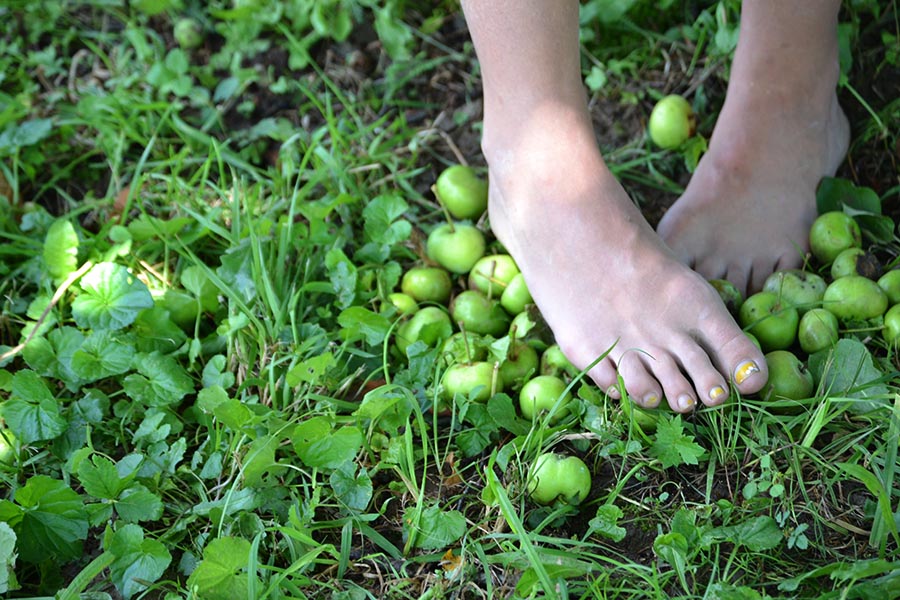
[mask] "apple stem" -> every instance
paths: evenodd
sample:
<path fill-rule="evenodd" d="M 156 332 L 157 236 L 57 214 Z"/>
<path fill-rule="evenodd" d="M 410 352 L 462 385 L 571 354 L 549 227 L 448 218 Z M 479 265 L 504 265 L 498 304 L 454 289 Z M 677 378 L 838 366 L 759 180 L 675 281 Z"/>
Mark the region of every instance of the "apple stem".
<path fill-rule="evenodd" d="M 463 321 L 458 321 L 458 325 L 463 337 L 467 364 L 472 364 L 472 359 L 470 347 L 467 333 Z"/>
<path fill-rule="evenodd" d="M 495 279 L 494 275 L 496 270 L 497 265 L 496 260 L 491 260 L 491 268 L 490 272 L 487 277 L 488 283 L 488 287 L 487 298 L 489 301 L 492 300 L 493 286 Z"/>
<path fill-rule="evenodd" d="M 495 395 L 497 391 L 497 386 L 499 374 L 500 363 L 495 360 L 492 374 L 491 389 L 491 396 Z"/>
<path fill-rule="evenodd" d="M 437 190 L 436 185 L 432 185 L 430 189 L 435 196 L 438 201 L 439 205 L 446 220 L 449 226 L 451 234 L 455 232 L 455 228 L 452 217 L 449 212 L 446 206 Z"/>
<path fill-rule="evenodd" d="M 518 358 L 518 347 L 516 343 L 516 337 L 517 325 L 512 325 L 509 332 L 510 341 L 509 345 L 507 349 L 507 354 L 506 358 L 509 360 L 516 361 Z"/>

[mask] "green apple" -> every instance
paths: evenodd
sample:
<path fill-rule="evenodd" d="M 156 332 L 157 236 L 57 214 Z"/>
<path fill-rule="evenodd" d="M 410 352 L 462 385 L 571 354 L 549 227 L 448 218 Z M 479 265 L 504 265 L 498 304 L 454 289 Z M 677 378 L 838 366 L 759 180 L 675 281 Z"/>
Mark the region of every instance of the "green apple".
<path fill-rule="evenodd" d="M 826 290 L 823 301 L 823 307 L 830 311 L 841 321 L 857 321 L 875 318 L 884 314 L 888 307 L 888 298 L 886 294 L 878 284 L 870 279 L 857 275 L 850 275 L 833 281 Z"/>
<path fill-rule="evenodd" d="M 503 291 L 501 297 L 501 305 L 512 315 L 516 315 L 524 311 L 526 306 L 533 303 L 533 299 L 526 284 L 524 277 L 521 273 L 517 273 L 512 278 L 507 286 Z"/>
<path fill-rule="evenodd" d="M 441 351 L 441 355 L 447 364 L 464 363 L 468 363 L 485 360 L 487 354 L 487 344 L 482 336 L 467 331 L 465 332 L 460 331 L 453 334 L 444 341 Z"/>
<path fill-rule="evenodd" d="M 689 102 L 680 95 L 672 94 L 664 97 L 657 102 L 652 111 L 648 123 L 649 135 L 654 144 L 664 149 L 670 150 L 678 147 L 694 134 L 696 129 L 696 117 Z"/>
<path fill-rule="evenodd" d="M 445 223 L 435 228 L 427 238 L 426 247 L 427 256 L 452 273 L 459 274 L 468 273 L 480 258 L 484 257 L 485 247 L 485 237 L 479 229 L 471 225 Z"/>
<path fill-rule="evenodd" d="M 556 408 L 550 423 L 555 423 L 568 414 L 567 406 L 572 398 L 571 393 L 566 391 L 567 383 L 558 377 L 547 375 L 540 375 L 533 378 L 523 385 L 519 395 L 519 404 L 522 415 L 529 420 L 539 417 L 544 413 Z"/>
<path fill-rule="evenodd" d="M 668 405 L 663 402 L 658 408 L 651 410 L 645 409 L 639 406 L 630 398 L 626 395 L 620 397 L 619 402 L 624 414 L 629 421 L 641 429 L 644 433 L 651 434 L 656 431 L 661 411 Z"/>
<path fill-rule="evenodd" d="M 894 269 L 885 273 L 878 279 L 877 283 L 887 295 L 890 306 L 900 303 L 900 269 Z"/>
<path fill-rule="evenodd" d="M 737 315 L 740 308 L 743 302 L 743 296 L 736 286 L 729 281 L 722 279 L 713 279 L 708 281 L 718 293 L 726 307 L 732 315 Z"/>
<path fill-rule="evenodd" d="M 531 313 L 531 310 L 527 310 L 520 313 L 513 318 L 509 328 L 509 332 L 514 338 L 523 340 L 540 352 L 543 352 L 549 345 L 548 340 L 552 341 L 552 333 L 547 325 L 539 316 L 536 310 L 534 318 Z"/>
<path fill-rule="evenodd" d="M 450 308 L 452 318 L 454 323 L 461 323 L 465 330 L 479 334 L 498 337 L 506 333 L 510 325 L 510 317 L 497 300 L 488 299 L 484 294 L 474 290 L 465 290 L 455 297 Z"/>
<path fill-rule="evenodd" d="M 773 272 L 764 282 L 763 291 L 776 293 L 785 305 L 796 307 L 801 315 L 806 311 L 821 304 L 827 284 L 825 280 L 817 274 L 797 269 L 790 269 Z"/>
<path fill-rule="evenodd" d="M 487 295 L 501 295 L 519 271 L 514 259 L 509 254 L 495 254 L 482 257 L 471 269 L 468 280 L 468 287 L 479 291 Z"/>
<path fill-rule="evenodd" d="M 786 350 L 776 350 L 765 355 L 769 373 L 768 381 L 761 392 L 761 396 L 768 399 L 783 398 L 797 400 L 810 397 L 814 388 L 814 382 L 812 374 L 807 370 L 803 362 L 792 353 Z"/>
<path fill-rule="evenodd" d="M 416 300 L 407 294 L 400 292 L 394 292 L 389 294 L 388 293 L 387 302 L 383 304 L 385 309 L 388 306 L 393 306 L 396 310 L 398 314 L 406 316 L 414 314 L 419 308 Z"/>
<path fill-rule="evenodd" d="M 519 390 L 539 368 L 539 358 L 536 350 L 522 340 L 511 339 L 505 359 L 500 363 L 500 375 L 503 380 L 505 388 L 513 390 Z"/>
<path fill-rule="evenodd" d="M 782 302 L 776 293 L 763 291 L 752 295 L 745 300 L 739 312 L 739 323 L 757 338 L 763 350 L 767 352 L 774 350 L 785 349 L 791 346 L 795 342 L 799 321 L 799 315 L 797 309 Z"/>
<path fill-rule="evenodd" d="M 831 266 L 831 275 L 832 279 L 837 279 L 850 275 L 860 275 L 875 280 L 881 275 L 881 265 L 875 255 L 860 248 L 854 248 L 845 249 L 836 257 Z"/>
<path fill-rule="evenodd" d="M 839 340 L 839 329 L 837 317 L 825 308 L 815 308 L 808 311 L 801 317 L 798 330 L 798 337 L 801 349 L 808 355 L 831 347 Z"/>
<path fill-rule="evenodd" d="M 884 323 L 883 336 L 886 342 L 894 346 L 900 344 L 900 303 L 891 307 L 884 315 Z"/>
<path fill-rule="evenodd" d="M 436 267 L 412 267 L 404 274 L 401 283 L 401 290 L 418 302 L 433 302 L 445 305 L 449 299 L 452 287 L 452 281 L 449 274 L 445 269 Z"/>
<path fill-rule="evenodd" d="M 553 375 L 559 377 L 565 375 L 569 377 L 575 377 L 580 371 L 565 355 L 558 344 L 552 344 L 543 351 L 541 355 L 540 374 L 545 375 Z"/>
<path fill-rule="evenodd" d="M 488 196 L 488 185 L 487 181 L 479 177 L 471 167 L 462 165 L 454 165 L 444 170 L 438 177 L 434 187 L 434 192 L 440 202 L 454 218 L 478 220 L 487 208 Z"/>
<path fill-rule="evenodd" d="M 495 369 L 496 363 L 477 361 L 470 363 L 460 363 L 452 365 L 445 371 L 441 379 L 441 389 L 444 398 L 452 398 L 458 394 L 479 401 L 487 401 L 495 393 L 501 392 L 503 388 L 503 383 Z"/>
<path fill-rule="evenodd" d="M 405 356 L 407 347 L 417 341 L 421 341 L 430 347 L 435 347 L 453 333 L 453 327 L 449 315 L 441 308 L 434 306 L 426 306 L 417 311 L 410 319 L 399 326 L 396 331 L 395 342 L 399 351 Z"/>
<path fill-rule="evenodd" d="M 830 265 L 843 250 L 854 247 L 858 248 L 862 247 L 862 237 L 860 228 L 853 218 L 840 211 L 831 211 L 820 215 L 813 223 L 810 229 L 809 239 L 810 249 L 815 257 L 824 265 Z"/>
<path fill-rule="evenodd" d="M 185 17 L 179 19 L 175 24 L 173 28 L 173 37 L 181 48 L 186 49 L 193 49 L 199 47 L 204 41 L 202 26 L 194 18 Z"/>
<path fill-rule="evenodd" d="M 577 505 L 584 501 L 590 493 L 592 481 L 591 473 L 587 466 L 580 458 L 573 456 L 565 456 L 554 453 L 545 453 L 538 456 L 529 470 L 526 485 L 526 489 L 529 496 L 534 502 L 544 505 L 550 505 L 557 501 L 572 505 Z"/>

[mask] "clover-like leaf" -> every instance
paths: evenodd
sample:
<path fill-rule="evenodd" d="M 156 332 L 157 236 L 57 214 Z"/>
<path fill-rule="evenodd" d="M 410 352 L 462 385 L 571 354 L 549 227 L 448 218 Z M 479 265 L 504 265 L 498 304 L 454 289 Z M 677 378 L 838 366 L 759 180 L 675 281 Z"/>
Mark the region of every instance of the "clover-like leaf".
<path fill-rule="evenodd" d="M 134 322 L 139 312 L 153 306 L 153 300 L 145 284 L 136 278 L 124 267 L 115 263 L 103 262 L 93 266 L 80 280 L 81 292 L 75 299 L 72 305 L 73 317 L 79 327 L 100 330 L 115 330 L 123 328 Z"/>

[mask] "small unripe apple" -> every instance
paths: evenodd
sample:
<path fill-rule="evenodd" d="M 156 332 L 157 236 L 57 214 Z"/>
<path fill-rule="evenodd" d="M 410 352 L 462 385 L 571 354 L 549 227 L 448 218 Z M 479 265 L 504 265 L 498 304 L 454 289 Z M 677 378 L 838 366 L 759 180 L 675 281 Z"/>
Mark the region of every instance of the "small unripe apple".
<path fill-rule="evenodd" d="M 434 190 L 439 200 L 454 218 L 477 220 L 486 211 L 488 200 L 488 185 L 487 181 L 479 177 L 471 167 L 460 165 L 454 165 L 444 170 L 437 179 Z"/>
<path fill-rule="evenodd" d="M 469 274 L 468 283 L 470 289 L 475 289 L 487 295 L 501 295 L 519 271 L 518 267 L 512 257 L 506 254 L 495 254 L 482 257 L 472 268 Z"/>
<path fill-rule="evenodd" d="M 401 354 L 405 355 L 407 347 L 417 341 L 421 341 L 430 347 L 434 347 L 452 334 L 453 330 L 449 315 L 439 307 L 433 306 L 426 306 L 417 311 L 409 320 L 399 326 L 396 332 L 395 343 Z"/>
<path fill-rule="evenodd" d="M 193 49 L 199 47 L 203 42 L 203 34 L 201 25 L 194 18 L 185 17 L 178 20 L 173 27 L 173 36 L 180 47 L 184 49 Z"/>
<path fill-rule="evenodd" d="M 485 252 L 485 243 L 484 236 L 480 230 L 474 226 L 460 223 L 452 225 L 445 223 L 434 229 L 428 237 L 426 244 L 427 256 L 452 273 L 461 274 L 468 273 Z"/>
<path fill-rule="evenodd" d="M 454 333 L 444 341 L 441 350 L 441 355 L 447 364 L 476 362 L 484 360 L 487 355 L 487 344 L 482 336 L 467 331 Z"/>
<path fill-rule="evenodd" d="M 822 214 L 814 221 L 810 229 L 809 239 L 810 249 L 815 257 L 824 265 L 830 265 L 842 250 L 862 246 L 862 237 L 860 228 L 853 218 L 840 211 L 830 211 Z"/>
<path fill-rule="evenodd" d="M 823 307 L 830 311 L 841 321 L 859 321 L 875 318 L 884 314 L 888 307 L 888 297 L 879 285 L 870 279 L 857 275 L 850 275 L 833 281 L 826 290 L 823 300 Z"/>
<path fill-rule="evenodd" d="M 462 323 L 465 329 L 474 333 L 496 337 L 500 336 L 507 332 L 510 325 L 510 317 L 497 300 L 489 299 L 480 292 L 473 290 L 466 290 L 457 295 L 454 299 L 451 308 L 451 315 L 455 323 Z"/>
<path fill-rule="evenodd" d="M 654 144 L 664 149 L 674 149 L 682 144 L 696 132 L 696 116 L 687 100 L 680 95 L 674 94 L 663 97 L 657 102 L 651 113 L 648 124 L 649 135 Z"/>
<path fill-rule="evenodd" d="M 578 505 L 586 499 L 590 492 L 592 481 L 591 473 L 587 466 L 580 458 L 573 456 L 565 456 L 553 453 L 544 453 L 537 457 L 529 470 L 526 487 L 529 497 L 538 504 L 549 505 L 557 501 L 572 505 Z"/>
<path fill-rule="evenodd" d="M 560 378 L 548 375 L 540 375 L 533 378 L 523 385 L 519 395 L 519 404 L 523 417 L 530 420 L 558 406 L 551 419 L 551 423 L 557 422 L 569 412 L 567 406 L 572 398 L 571 393 L 566 391 L 567 384 Z"/>
<path fill-rule="evenodd" d="M 821 304 L 827 284 L 825 280 L 817 274 L 797 269 L 791 269 L 773 272 L 764 282 L 763 291 L 776 293 L 783 304 L 795 307 L 801 315 L 806 311 Z"/>
<path fill-rule="evenodd" d="M 503 380 L 505 388 L 513 390 L 519 390 L 539 368 L 539 358 L 536 350 L 523 341 L 512 339 L 505 359 L 500 366 L 500 375 Z"/>
<path fill-rule="evenodd" d="M 557 343 L 545 348 L 541 356 L 540 374 L 545 375 L 553 375 L 559 377 L 565 375 L 569 377 L 574 377 L 579 373 L 579 369 L 567 358 Z"/>
<path fill-rule="evenodd" d="M 877 280 L 881 274 L 881 266 L 880 262 L 875 255 L 860 248 L 853 248 L 845 249 L 836 257 L 831 266 L 831 275 L 832 279 L 837 279 L 850 275 L 858 275 L 866 277 L 870 279 Z"/>
<path fill-rule="evenodd" d="M 878 279 L 877 283 L 887 295 L 890 305 L 894 305 L 900 303 L 900 269 L 894 269 L 885 273 Z"/>
<path fill-rule="evenodd" d="M 517 273 L 512 278 L 506 288 L 502 293 L 501 300 L 501 305 L 512 315 L 516 315 L 522 312 L 528 304 L 533 303 L 533 299 L 527 287 L 524 277 L 521 273 Z"/>
<path fill-rule="evenodd" d="M 762 397 L 772 399 L 779 397 L 797 400 L 807 398 L 812 394 L 814 386 L 813 376 L 806 368 L 803 362 L 792 353 L 785 350 L 777 350 L 766 354 L 766 363 L 768 367 L 769 377 L 767 382 L 761 393 Z"/>
<path fill-rule="evenodd" d="M 789 348 L 795 342 L 799 320 L 799 315 L 796 308 L 783 304 L 776 293 L 763 291 L 752 295 L 745 300 L 739 312 L 739 321 L 742 327 L 749 330 L 759 341 L 763 350 L 769 351 Z"/>
<path fill-rule="evenodd" d="M 449 299 L 452 287 L 452 281 L 447 271 L 437 267 L 413 267 L 406 272 L 401 281 L 401 291 L 419 302 L 434 302 L 442 304 L 446 304 Z"/>
<path fill-rule="evenodd" d="M 492 386 L 498 392 L 502 391 L 502 380 L 494 374 L 495 368 L 494 363 L 480 361 L 471 363 L 460 363 L 450 366 L 444 373 L 441 380 L 441 389 L 445 398 L 451 398 L 458 394 L 480 401 L 487 401 L 492 396 Z"/>
<path fill-rule="evenodd" d="M 734 284 L 727 280 L 721 279 L 713 279 L 708 281 L 718 293 L 726 307 L 732 315 L 737 315 L 743 302 L 743 297 L 741 293 Z"/>
<path fill-rule="evenodd" d="M 416 300 L 407 294 L 400 292 L 396 292 L 388 294 L 386 306 L 389 305 L 394 307 L 400 315 L 404 315 L 406 316 L 414 314 L 419 308 Z"/>
<path fill-rule="evenodd" d="M 839 340 L 839 326 L 837 318 L 829 310 L 822 308 L 815 308 L 806 312 L 801 318 L 798 330 L 798 337 L 801 349 L 808 355 L 831 347 Z"/>
<path fill-rule="evenodd" d="M 886 342 L 895 346 L 900 344 L 900 303 L 891 307 L 884 316 L 884 325 L 883 336 Z"/>

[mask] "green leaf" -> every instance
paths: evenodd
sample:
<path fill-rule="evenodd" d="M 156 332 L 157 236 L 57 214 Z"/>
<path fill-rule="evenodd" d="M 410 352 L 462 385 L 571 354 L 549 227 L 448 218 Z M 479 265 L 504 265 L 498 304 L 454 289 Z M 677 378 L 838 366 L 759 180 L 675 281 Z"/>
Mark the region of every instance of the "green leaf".
<path fill-rule="evenodd" d="M 15 566 L 17 555 L 15 551 L 17 539 L 15 532 L 7 523 L 0 521 L 0 595 L 19 588 L 15 575 Z"/>
<path fill-rule="evenodd" d="M 243 473 L 246 485 L 252 487 L 258 487 L 269 483 L 271 479 L 286 471 L 286 467 L 278 463 L 275 454 L 281 439 L 271 435 L 266 435 L 256 439 L 250 444 L 243 462 Z"/>
<path fill-rule="evenodd" d="M 613 504 L 607 504 L 598 507 L 596 515 L 589 523 L 590 531 L 617 542 L 621 541 L 625 537 L 627 532 L 624 528 L 619 526 L 618 522 L 624 515 L 621 509 L 617 506 Z"/>
<path fill-rule="evenodd" d="M 124 380 L 124 389 L 127 395 L 134 400 L 146 406 L 166 406 L 178 404 L 195 391 L 194 382 L 183 367 L 172 357 L 155 353 L 139 355 L 136 362 L 138 374 L 129 375 Z"/>
<path fill-rule="evenodd" d="M 289 387 L 294 387 L 302 383 L 315 383 L 331 368 L 336 365 L 336 360 L 331 352 L 326 352 L 308 359 L 296 365 L 287 373 L 285 381 Z"/>
<path fill-rule="evenodd" d="M 598 65 L 593 65 L 589 74 L 585 79 L 585 83 L 591 92 L 596 92 L 602 89 L 606 84 L 608 80 L 606 72 L 602 66 Z"/>
<path fill-rule="evenodd" d="M 23 147 L 33 145 L 49 137 L 52 131 L 52 119 L 44 118 L 27 120 L 20 124 L 10 124 L 4 131 L 0 132 L 0 156 L 9 156 L 14 151 Z"/>
<path fill-rule="evenodd" d="M 78 467 L 77 474 L 84 491 L 95 498 L 111 500 L 116 499 L 127 484 L 119 475 L 115 464 L 105 457 L 98 454 L 93 456 L 91 461 L 82 461 Z"/>
<path fill-rule="evenodd" d="M 466 533 L 466 519 L 458 510 L 447 510 L 436 504 L 421 510 L 415 506 L 408 508 L 404 514 L 403 525 L 404 539 L 412 541 L 411 547 L 426 550 L 432 550 L 445 548 L 458 540 Z"/>
<path fill-rule="evenodd" d="M 39 441 L 53 439 L 63 434 L 68 424 L 66 419 L 62 416 L 58 402 L 52 395 L 43 379 L 35 371 L 23 370 L 13 374 L 11 397 L 0 405 L 0 415 L 6 422 L 8 427 L 22 443 L 29 444 Z"/>
<path fill-rule="evenodd" d="M 860 341 L 850 338 L 842 338 L 832 348 L 815 353 L 809 357 L 809 367 L 816 380 L 820 382 L 827 395 L 831 397 L 851 398 L 857 400 L 849 404 L 848 409 L 855 414 L 862 414 L 888 405 L 888 388 L 884 381 L 885 375 L 877 368 L 867 347 Z"/>
<path fill-rule="evenodd" d="M 79 327 L 100 330 L 114 330 L 123 328 L 134 322 L 139 312 L 153 306 L 153 300 L 145 284 L 131 275 L 125 267 L 113 263 L 103 262 L 92 267 L 80 280 L 81 292 L 72 303 L 72 314 Z"/>
<path fill-rule="evenodd" d="M 333 431 L 331 420 L 326 417 L 317 416 L 298 424 L 295 428 L 291 438 L 294 449 L 300 459 L 308 466 L 312 468 L 337 468 L 344 464 L 352 461 L 362 446 L 364 439 L 362 432 L 356 426 L 344 426 Z"/>
<path fill-rule="evenodd" d="M 247 303 L 251 302 L 257 296 L 256 284 L 253 277 L 252 263 L 252 251 L 248 241 L 244 240 L 240 245 L 230 248 L 221 258 L 221 265 L 216 272 L 226 285 L 229 291 L 235 292 L 240 299 Z"/>
<path fill-rule="evenodd" d="M 159 496 L 151 492 L 143 485 L 135 483 L 123 491 L 114 505 L 117 513 L 124 521 L 132 523 L 157 520 L 162 517 L 164 506 Z"/>
<path fill-rule="evenodd" d="M 498 393 L 491 397 L 487 403 L 487 412 L 497 427 L 505 429 L 515 435 L 525 435 L 531 430 L 531 422 L 527 421 L 518 417 L 512 399 L 506 393 Z"/>
<path fill-rule="evenodd" d="M 717 527 L 703 534 L 701 543 L 704 547 L 715 541 L 728 542 L 744 546 L 752 551 L 760 552 L 776 548 L 784 540 L 784 535 L 774 518 L 767 516 L 759 516 L 740 523 L 734 526 Z"/>
<path fill-rule="evenodd" d="M 411 413 L 415 402 L 408 389 L 389 384 L 374 389 L 368 392 L 357 410 L 353 413 L 359 420 L 363 428 L 368 428 L 368 422 L 375 422 L 384 433 L 395 435 L 400 427 L 406 424 Z"/>
<path fill-rule="evenodd" d="M 405 60 L 410 57 L 409 47 L 414 38 L 408 26 L 402 22 L 390 5 L 386 7 L 374 8 L 375 16 L 375 29 L 382 44 L 388 55 L 395 61 Z"/>
<path fill-rule="evenodd" d="M 660 460 L 664 469 L 685 464 L 696 465 L 704 454 L 705 450 L 694 441 L 694 436 L 684 433 L 681 416 L 677 415 L 673 418 L 660 418 L 657 424 L 657 429 L 654 441 L 649 450 L 650 455 Z"/>
<path fill-rule="evenodd" d="M 107 332 L 103 331 L 88 336 L 78 350 L 72 354 L 71 365 L 72 371 L 86 383 L 124 373 L 130 369 L 134 353 L 133 346 L 121 343 Z"/>
<path fill-rule="evenodd" d="M 41 563 L 48 559 L 71 560 L 80 557 L 82 552 L 82 540 L 86 539 L 88 530 L 87 516 L 80 496 L 63 482 L 43 475 L 36 475 L 28 480 L 27 484 L 16 491 L 12 501 L 0 501 L 0 520 L 10 524 L 18 537 L 20 557 L 24 562 Z"/>
<path fill-rule="evenodd" d="M 130 524 L 122 527 L 112 535 L 107 548 L 116 558 L 110 566 L 110 576 L 113 583 L 126 600 L 146 589 L 161 577 L 171 562 L 171 555 L 163 544 L 157 540 L 145 539 L 141 527 Z"/>
<path fill-rule="evenodd" d="M 333 248 L 326 253 L 325 264 L 332 285 L 337 298 L 337 304 L 339 308 L 343 309 L 352 305 L 356 297 L 356 290 L 358 278 L 356 267 L 340 248 Z"/>
<path fill-rule="evenodd" d="M 338 501 L 352 513 L 359 513 L 365 511 L 372 497 L 373 491 L 373 484 L 366 470 L 360 467 L 358 472 L 355 464 L 351 462 L 346 462 L 332 473 L 328 479 Z"/>
<path fill-rule="evenodd" d="M 229 389 L 235 384 L 235 378 L 234 374 L 226 370 L 227 364 L 227 358 L 223 355 L 219 354 L 211 357 L 203 368 L 202 379 L 201 381 L 204 388 L 208 387 L 219 386 L 224 389 Z"/>
<path fill-rule="evenodd" d="M 363 336 L 369 345 L 378 345 L 382 343 L 390 330 L 391 322 L 382 315 L 360 306 L 353 306 L 342 311 L 338 317 L 338 323 L 344 328 L 342 333 L 349 339 L 356 339 Z"/>
<path fill-rule="evenodd" d="M 26 346 L 23 352 L 23 357 L 30 367 L 41 375 L 62 380 L 70 390 L 75 391 L 81 388 L 84 382 L 74 371 L 72 367 L 72 357 L 82 347 L 85 337 L 80 331 L 72 327 L 66 326 L 51 330 L 46 338 L 35 337 Z"/>
<path fill-rule="evenodd" d="M 683 534 L 673 532 L 665 534 L 661 534 L 656 537 L 653 544 L 654 553 L 662 560 L 666 562 L 672 566 L 681 577 L 684 573 L 687 565 L 688 544 Z"/>
<path fill-rule="evenodd" d="M 70 220 L 60 219 L 54 222 L 49 229 L 45 238 L 43 249 L 43 258 L 49 274 L 55 281 L 60 282 L 77 269 L 77 255 L 79 242 L 77 234 Z"/>
<path fill-rule="evenodd" d="M 250 558 L 251 544 L 247 540 L 230 537 L 222 537 L 214 540 L 204 549 L 203 559 L 187 580 L 188 588 L 196 589 L 197 597 L 206 600 L 245 600 L 248 596 L 248 574 L 241 571 L 247 568 Z M 250 575 L 255 577 L 255 573 Z"/>

